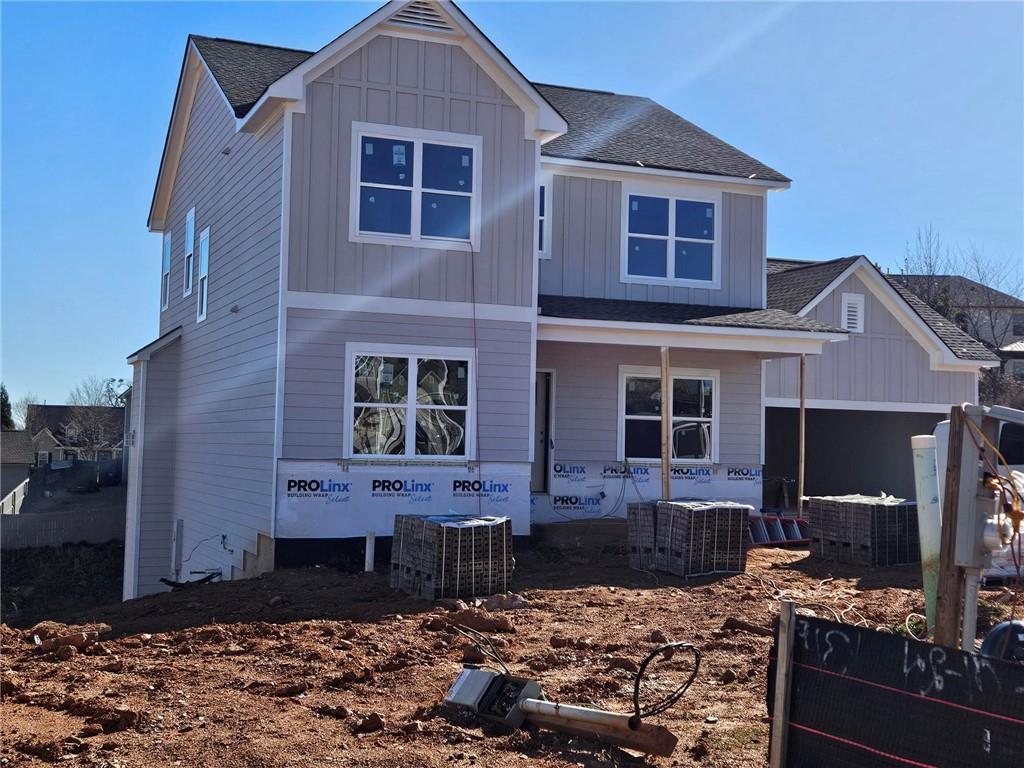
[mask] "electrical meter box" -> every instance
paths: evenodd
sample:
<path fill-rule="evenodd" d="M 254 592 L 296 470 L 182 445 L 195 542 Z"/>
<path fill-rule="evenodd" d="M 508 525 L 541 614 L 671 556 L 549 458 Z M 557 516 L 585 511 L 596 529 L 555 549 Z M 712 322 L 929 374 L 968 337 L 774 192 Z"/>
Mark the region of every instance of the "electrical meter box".
<path fill-rule="evenodd" d="M 528 698 L 538 698 L 541 694 L 540 686 L 536 681 L 478 668 L 464 668 L 450 688 L 444 698 L 445 703 L 468 708 L 484 719 L 514 728 L 520 727 L 525 717 L 519 707 L 519 702 Z"/>

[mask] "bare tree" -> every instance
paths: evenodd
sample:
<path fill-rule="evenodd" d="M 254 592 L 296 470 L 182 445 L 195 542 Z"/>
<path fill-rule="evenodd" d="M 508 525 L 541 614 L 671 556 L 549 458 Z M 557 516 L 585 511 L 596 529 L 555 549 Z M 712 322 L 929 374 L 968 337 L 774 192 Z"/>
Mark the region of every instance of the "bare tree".
<path fill-rule="evenodd" d="M 917 228 L 914 241 L 906 243 L 902 273 L 904 277 L 911 276 L 915 278 L 911 287 L 914 292 L 931 307 L 944 316 L 952 320 L 954 316 L 952 296 L 945 282 L 934 278 L 955 273 L 953 255 L 950 249 L 931 225 Z"/>
<path fill-rule="evenodd" d="M 1024 277 L 1010 260 L 993 259 L 972 244 L 966 249 L 958 249 L 957 253 L 962 275 L 977 283 L 955 292 L 953 298 L 956 314 L 954 320 L 969 334 L 996 349 L 1003 347 L 1013 339 L 1015 309 L 1006 297 L 1018 299 L 1024 294 Z M 1017 309 L 1015 314 L 1020 314 L 1021 309 Z"/>
<path fill-rule="evenodd" d="M 28 428 L 28 408 L 30 404 L 38 403 L 40 398 L 34 393 L 30 393 L 15 401 L 12 405 L 12 411 L 14 419 L 19 429 L 24 429 Z"/>
<path fill-rule="evenodd" d="M 112 449 L 123 438 L 123 426 L 117 418 L 111 418 L 110 413 L 107 409 L 86 405 L 71 408 L 69 421 L 63 425 L 65 434 L 69 441 L 82 452 L 81 458 L 97 458 L 97 452 Z"/>
<path fill-rule="evenodd" d="M 68 396 L 69 405 L 87 406 L 91 405 L 114 406 L 120 406 L 124 404 L 121 394 L 127 386 L 126 380 L 122 379 L 108 378 L 104 379 L 94 376 L 90 376 L 79 382 L 71 391 Z"/>

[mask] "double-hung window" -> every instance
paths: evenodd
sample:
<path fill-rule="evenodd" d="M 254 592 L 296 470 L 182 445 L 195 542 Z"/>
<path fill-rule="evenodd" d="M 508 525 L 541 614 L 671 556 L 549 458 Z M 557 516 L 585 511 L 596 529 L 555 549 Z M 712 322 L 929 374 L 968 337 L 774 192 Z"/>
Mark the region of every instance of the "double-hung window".
<path fill-rule="evenodd" d="M 473 412 L 475 357 L 471 350 L 439 348 L 390 349 L 370 346 L 351 349 L 348 359 L 346 453 L 353 458 L 434 459 L 472 459 Z"/>
<path fill-rule="evenodd" d="M 161 294 L 161 310 L 165 310 L 169 307 L 170 291 L 171 246 L 171 233 L 168 231 L 164 233 L 162 247 Z"/>
<path fill-rule="evenodd" d="M 199 271 L 197 285 L 197 322 L 205 320 L 207 315 L 209 286 L 210 230 L 208 226 L 201 232 L 199 240 Z"/>
<path fill-rule="evenodd" d="M 184 270 L 183 297 L 187 297 L 192 293 L 193 287 L 194 257 L 195 225 L 195 208 L 193 207 L 188 213 L 186 218 L 185 235 L 185 249 Z"/>
<path fill-rule="evenodd" d="M 716 460 L 716 428 L 718 375 L 717 371 L 695 371 L 673 369 L 671 373 L 670 400 L 671 426 L 671 460 L 708 463 Z M 657 460 L 661 459 L 661 427 L 662 409 L 661 384 L 657 369 L 629 369 L 623 368 L 620 377 L 621 398 L 620 433 L 620 455 L 624 460 L 635 461 Z"/>
<path fill-rule="evenodd" d="M 353 124 L 353 184 L 351 202 L 350 239 L 356 242 L 373 242 L 464 250 L 475 249 L 479 241 L 479 226 L 481 141 L 476 136 L 363 124 Z"/>
<path fill-rule="evenodd" d="M 625 282 L 667 282 L 694 286 L 715 287 L 718 283 L 718 247 L 716 238 L 718 203 L 711 200 L 695 200 L 678 197 L 628 193 L 625 200 L 626 210 L 624 218 L 625 230 L 622 275 Z"/>
<path fill-rule="evenodd" d="M 548 210 L 550 203 L 548 199 L 548 184 L 542 184 L 538 187 L 537 200 L 538 211 L 537 222 L 537 249 L 538 255 L 542 258 L 550 258 L 550 225 L 549 221 Z"/>

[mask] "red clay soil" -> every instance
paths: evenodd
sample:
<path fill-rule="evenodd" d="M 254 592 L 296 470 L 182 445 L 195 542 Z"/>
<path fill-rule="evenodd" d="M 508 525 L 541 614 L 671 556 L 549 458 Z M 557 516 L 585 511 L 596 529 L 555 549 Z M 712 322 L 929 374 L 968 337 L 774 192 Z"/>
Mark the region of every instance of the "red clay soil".
<path fill-rule="evenodd" d="M 2 628 L 1 765 L 32 765 L 50 762 L 97 766 L 524 766 L 764 766 L 768 740 L 765 699 L 769 637 L 720 629 L 728 616 L 769 627 L 781 597 L 795 598 L 821 615 L 897 630 L 911 611 L 921 611 L 918 569 L 869 570 L 826 563 L 800 551 L 754 550 L 745 575 L 695 582 L 628 570 L 623 555 L 573 555 L 536 549 L 519 556 L 513 589 L 529 603 L 507 611 L 470 610 L 461 613 L 392 591 L 384 574 L 349 575 L 322 568 L 282 571 L 251 580 L 207 585 L 98 609 L 77 617 L 76 626 L 44 625 L 30 631 Z M 549 699 L 629 712 L 633 665 L 664 638 L 694 642 L 705 655 L 697 681 L 676 707 L 655 719 L 677 733 L 680 742 L 672 758 L 645 758 L 582 739 L 544 732 L 504 732 L 438 706 L 447 688 L 458 673 L 468 642 L 448 628 L 454 617 L 490 629 L 514 673 L 539 679 Z M 654 666 L 643 693 L 653 699 L 684 679 L 691 666 L 679 654 L 670 662 Z M 91 629 L 100 631 L 100 641 L 76 651 L 42 652 L 31 640 Z"/>

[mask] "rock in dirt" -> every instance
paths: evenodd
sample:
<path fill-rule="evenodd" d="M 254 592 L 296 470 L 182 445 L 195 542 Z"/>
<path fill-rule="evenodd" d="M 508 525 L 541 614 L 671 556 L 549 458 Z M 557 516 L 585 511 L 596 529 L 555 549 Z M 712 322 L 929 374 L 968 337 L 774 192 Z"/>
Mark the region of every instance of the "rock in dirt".
<path fill-rule="evenodd" d="M 316 711 L 320 714 L 342 720 L 347 719 L 352 713 L 348 708 L 342 705 L 333 706 L 327 705 L 316 708 Z"/>
<path fill-rule="evenodd" d="M 78 652 L 76 647 L 72 645 L 62 645 L 56 648 L 55 654 L 56 658 L 62 661 L 66 661 L 76 656 Z"/>
<path fill-rule="evenodd" d="M 80 729 L 79 734 L 82 737 L 86 738 L 96 736 L 103 733 L 103 728 L 97 723 L 90 723 L 85 725 Z"/>
<path fill-rule="evenodd" d="M 480 606 L 489 611 L 512 610 L 523 608 L 527 606 L 529 601 L 521 595 L 511 592 L 507 592 L 490 596 L 480 601 Z"/>
<path fill-rule="evenodd" d="M 655 643 L 663 644 L 667 642 L 667 637 L 664 632 L 659 629 L 655 629 L 650 633 L 649 638 L 650 642 Z"/>
<path fill-rule="evenodd" d="M 636 662 L 626 657 L 618 656 L 609 658 L 608 663 L 608 669 L 621 669 L 632 674 L 636 674 L 638 671 L 638 666 Z"/>
<path fill-rule="evenodd" d="M 22 690 L 23 684 L 20 678 L 8 670 L 4 670 L 0 679 L 0 695 L 6 696 L 16 694 Z"/>
<path fill-rule="evenodd" d="M 574 646 L 574 640 L 566 636 L 556 634 L 551 637 L 549 641 L 550 646 L 554 648 L 562 648 Z"/>
<path fill-rule="evenodd" d="M 247 649 L 237 644 L 230 644 L 222 651 L 222 655 L 229 656 L 237 656 L 247 653 Z"/>
<path fill-rule="evenodd" d="M 281 684 L 273 689 L 272 695 L 276 697 L 290 697 L 299 695 L 305 692 L 309 689 L 309 685 L 304 681 L 298 681 Z"/>
<path fill-rule="evenodd" d="M 474 645 L 467 645 L 463 651 L 462 661 L 466 664 L 482 664 L 488 659 L 479 648 Z"/>
<path fill-rule="evenodd" d="M 358 721 L 354 729 L 354 733 L 371 733 L 385 729 L 385 722 L 383 716 L 376 712 L 372 712 Z"/>
<path fill-rule="evenodd" d="M 403 725 L 401 729 L 404 733 L 410 734 L 421 733 L 424 729 L 424 725 L 420 720 L 415 720 Z"/>
<path fill-rule="evenodd" d="M 515 628 L 510 618 L 505 615 L 493 615 L 481 609 L 473 608 L 469 608 L 450 614 L 448 618 L 450 622 L 462 625 L 480 632 L 514 632 Z"/>
<path fill-rule="evenodd" d="M 732 669 L 727 669 L 722 673 L 721 678 L 721 682 L 725 684 L 729 684 L 736 681 L 737 676 L 736 672 Z"/>

